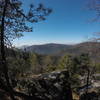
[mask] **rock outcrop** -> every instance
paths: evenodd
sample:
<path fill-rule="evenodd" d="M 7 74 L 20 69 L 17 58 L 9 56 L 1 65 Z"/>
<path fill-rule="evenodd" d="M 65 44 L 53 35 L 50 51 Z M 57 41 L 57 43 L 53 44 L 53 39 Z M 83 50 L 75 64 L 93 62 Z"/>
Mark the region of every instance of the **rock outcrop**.
<path fill-rule="evenodd" d="M 72 94 L 69 81 L 69 75 L 67 71 L 65 70 L 63 71 L 51 72 L 51 73 L 39 75 L 40 76 L 33 78 L 33 77 L 26 79 L 28 78 L 22 79 L 20 80 L 18 86 L 19 84 L 19 89 L 24 93 L 30 96 L 37 98 L 39 98 L 39 100 L 72 100 Z"/>

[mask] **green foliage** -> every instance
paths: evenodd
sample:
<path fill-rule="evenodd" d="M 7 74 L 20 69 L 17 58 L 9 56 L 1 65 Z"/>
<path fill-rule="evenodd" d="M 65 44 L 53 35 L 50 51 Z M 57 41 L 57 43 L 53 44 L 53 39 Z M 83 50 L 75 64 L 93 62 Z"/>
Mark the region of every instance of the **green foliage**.
<path fill-rule="evenodd" d="M 12 56 L 13 57 L 7 57 L 8 66 L 10 75 L 12 78 L 12 76 L 16 78 L 21 75 L 22 75 L 30 70 L 31 66 L 30 65 L 29 57 L 29 53 L 23 52 L 16 52 L 16 57 Z"/>
<path fill-rule="evenodd" d="M 54 66 L 50 65 L 45 69 L 45 72 L 51 72 L 56 70 L 58 69 Z"/>
<path fill-rule="evenodd" d="M 33 53 L 30 53 L 29 57 L 31 68 L 34 69 L 38 64 L 38 62 L 37 55 Z"/>
<path fill-rule="evenodd" d="M 82 67 L 87 67 L 90 65 L 90 58 L 88 54 L 82 54 L 79 56 L 79 60 Z M 85 68 L 83 68 L 83 69 L 84 69 Z"/>
<path fill-rule="evenodd" d="M 33 73 L 38 73 L 36 74 L 41 73 L 43 73 L 53 71 L 55 68 L 56 67 L 52 67 L 56 64 L 53 65 L 53 60 L 51 56 L 44 56 L 46 55 L 42 56 L 44 55 L 40 55 L 32 53 L 31 53 L 29 58 L 30 60 L 31 69 L 33 70 Z"/>
<path fill-rule="evenodd" d="M 77 72 L 79 68 L 79 62 L 77 58 L 78 57 L 73 57 L 69 55 L 66 55 L 62 57 L 61 58 L 59 62 L 59 66 L 58 64 L 59 67 L 57 68 L 62 69 L 67 69 L 70 73 L 71 74 L 77 73 Z"/>
<path fill-rule="evenodd" d="M 77 58 L 73 58 L 73 57 L 69 55 L 64 55 L 66 56 L 61 57 L 59 65 L 59 68 L 58 69 L 62 70 L 63 69 L 67 69 L 69 73 L 70 77 L 70 82 L 72 86 L 73 90 L 74 89 L 79 86 L 79 82 L 80 84 L 79 79 L 79 75 L 77 74 L 78 68 L 78 62 Z"/>
<path fill-rule="evenodd" d="M 72 85 L 73 90 L 75 91 L 77 90 L 75 89 L 81 85 L 80 83 L 79 76 L 80 76 L 84 77 L 83 76 L 87 75 L 87 70 L 89 69 L 91 73 L 90 75 L 93 73 L 91 72 L 93 69 L 92 63 L 88 55 L 87 54 L 83 54 L 77 57 L 75 57 L 68 55 L 63 56 L 59 57 L 45 55 L 41 55 L 33 53 L 21 52 L 16 52 L 17 56 L 17 59 L 12 57 L 8 57 L 9 62 L 10 62 L 9 64 L 11 72 L 13 72 L 13 76 L 12 74 L 13 77 L 15 73 L 16 75 L 14 76 L 18 77 L 23 73 L 24 76 L 26 72 L 28 74 L 26 75 L 34 74 L 38 74 L 47 72 L 51 72 L 56 70 L 60 70 L 67 69 L 69 71 L 70 77 L 70 81 Z M 99 64 L 98 64 L 96 69 L 98 68 L 99 70 Z"/>
<path fill-rule="evenodd" d="M 96 73 L 100 73 L 100 63 L 96 63 L 95 67 Z"/>
<path fill-rule="evenodd" d="M 87 75 L 88 71 L 91 76 L 93 74 L 95 70 L 94 71 L 94 66 L 88 54 L 82 54 L 78 57 L 79 63 L 79 74 L 82 76 Z"/>
<path fill-rule="evenodd" d="M 66 69 L 70 70 L 70 69 L 72 65 L 72 59 L 70 55 L 66 55 L 64 56 L 60 59 L 59 68 L 60 69 Z"/>

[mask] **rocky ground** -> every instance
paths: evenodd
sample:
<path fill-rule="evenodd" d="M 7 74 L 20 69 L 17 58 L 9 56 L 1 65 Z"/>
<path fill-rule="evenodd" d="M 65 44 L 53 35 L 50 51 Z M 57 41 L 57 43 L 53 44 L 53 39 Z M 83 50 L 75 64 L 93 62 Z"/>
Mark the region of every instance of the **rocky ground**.
<path fill-rule="evenodd" d="M 20 91 L 20 92 L 25 94 L 31 97 L 38 98 L 37 100 L 72 100 L 72 92 L 70 86 L 69 79 L 69 75 L 67 71 L 65 70 L 61 71 L 58 71 L 45 74 L 40 75 L 33 78 L 34 77 L 26 78 L 20 78 L 22 79 L 18 80 L 17 87 L 16 85 L 15 90 Z M 9 96 L 10 95 L 3 91 L 0 91 L 0 98 L 3 98 L 1 99 L 0 100 L 10 100 Z M 27 99 L 23 98 L 25 99 L 19 98 L 17 96 L 17 100 L 30 100 L 32 99 Z M 35 98 L 34 100 L 36 100 Z"/>

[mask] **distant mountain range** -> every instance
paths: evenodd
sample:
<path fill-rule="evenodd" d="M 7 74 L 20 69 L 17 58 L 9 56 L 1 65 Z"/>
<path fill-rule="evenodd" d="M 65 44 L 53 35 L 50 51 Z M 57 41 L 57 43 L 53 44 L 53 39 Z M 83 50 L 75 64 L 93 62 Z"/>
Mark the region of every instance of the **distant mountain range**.
<path fill-rule="evenodd" d="M 38 45 L 27 46 L 23 46 L 21 49 L 25 50 L 23 49 L 27 50 L 25 51 L 34 52 L 39 54 L 50 55 L 55 54 L 67 49 L 72 47 L 72 45 L 59 44 L 51 43 L 50 44 Z"/>
<path fill-rule="evenodd" d="M 25 49 L 27 51 L 36 53 L 46 55 L 54 55 L 59 56 L 67 54 L 76 55 L 74 56 L 79 55 L 82 53 L 89 53 L 92 58 L 94 58 L 99 59 L 100 57 L 100 43 L 94 42 L 86 42 L 82 43 L 73 45 L 57 44 L 51 43 L 52 44 L 37 45 L 27 46 L 21 49 Z"/>

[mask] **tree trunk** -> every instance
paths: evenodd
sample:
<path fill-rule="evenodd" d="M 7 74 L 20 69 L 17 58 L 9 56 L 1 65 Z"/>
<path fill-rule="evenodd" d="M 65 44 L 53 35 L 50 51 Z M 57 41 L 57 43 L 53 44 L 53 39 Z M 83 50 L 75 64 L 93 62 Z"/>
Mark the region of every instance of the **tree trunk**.
<path fill-rule="evenodd" d="M 87 77 L 86 90 L 86 100 L 88 100 L 88 90 L 89 86 L 90 74 L 90 70 L 88 68 L 87 73 Z"/>
<path fill-rule="evenodd" d="M 2 18 L 1 25 L 1 31 L 0 34 L 1 32 L 0 37 L 1 53 L 1 63 L 3 71 L 4 77 L 5 75 L 6 82 L 10 95 L 12 99 L 13 100 L 15 100 L 13 95 L 12 88 L 10 84 L 8 72 L 7 62 L 6 61 L 5 48 L 4 34 L 5 28 L 4 29 L 5 25 L 5 20 L 6 12 L 8 1 L 9 0 L 5 0 L 5 5 L 4 6 Z"/>

